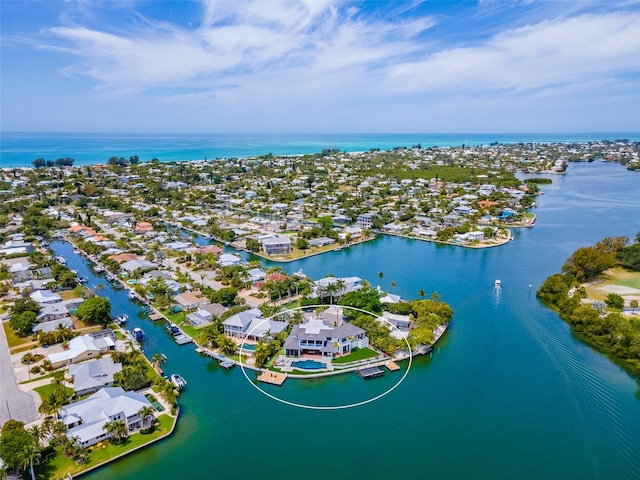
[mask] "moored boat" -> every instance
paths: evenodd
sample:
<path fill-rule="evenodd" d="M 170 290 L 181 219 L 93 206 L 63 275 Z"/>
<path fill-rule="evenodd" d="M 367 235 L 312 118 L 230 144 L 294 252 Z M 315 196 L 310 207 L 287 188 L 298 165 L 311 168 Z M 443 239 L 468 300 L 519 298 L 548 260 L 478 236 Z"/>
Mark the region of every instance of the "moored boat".
<path fill-rule="evenodd" d="M 134 337 L 138 342 L 142 342 L 143 341 L 145 336 L 144 332 L 141 328 L 137 327 L 135 328 L 134 328 L 132 332 Z"/>
<path fill-rule="evenodd" d="M 171 378 L 171 382 L 180 390 L 182 390 L 186 387 L 187 383 L 185 379 L 179 375 L 177 374 L 172 374 L 170 378 Z"/>

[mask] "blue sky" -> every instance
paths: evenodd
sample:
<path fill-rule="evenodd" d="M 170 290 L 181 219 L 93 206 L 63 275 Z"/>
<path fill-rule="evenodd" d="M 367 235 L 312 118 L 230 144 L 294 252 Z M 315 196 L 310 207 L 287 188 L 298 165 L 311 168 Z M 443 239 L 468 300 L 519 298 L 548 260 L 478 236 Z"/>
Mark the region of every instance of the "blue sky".
<path fill-rule="evenodd" d="M 638 132 L 640 123 L 640 0 L 614 1 L 520 1 L 492 0 L 466 1 L 373 1 L 347 2 L 330 0 L 276 1 L 83 1 L 1 0 L 1 130 L 9 131 L 332 133 L 421 132 Z"/>

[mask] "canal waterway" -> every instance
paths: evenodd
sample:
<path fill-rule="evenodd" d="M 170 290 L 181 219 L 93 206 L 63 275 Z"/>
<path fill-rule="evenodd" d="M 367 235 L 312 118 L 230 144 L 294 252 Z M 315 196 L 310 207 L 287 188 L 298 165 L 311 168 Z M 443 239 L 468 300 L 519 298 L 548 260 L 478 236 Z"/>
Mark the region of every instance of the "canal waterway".
<path fill-rule="evenodd" d="M 266 397 L 249 384 L 239 368 L 224 370 L 211 360 L 198 355 L 192 346 L 177 346 L 162 326 L 137 317 L 140 307 L 90 272 L 83 258 L 73 255 L 68 244 L 55 243 L 51 246 L 92 283 L 106 284 L 101 294 L 111 297 L 114 315 L 129 314 L 129 328 L 139 326 L 147 333 L 146 355 L 162 350 L 168 357 L 164 372 L 181 374 L 189 383 L 180 400 L 182 413 L 174 436 L 88 475 L 87 479 L 254 478 L 432 478 L 541 479 L 637 479 L 640 475 L 640 405 L 637 382 L 630 373 L 571 333 L 567 325 L 535 298 L 535 291 L 548 275 L 558 272 L 565 259 L 578 247 L 592 244 L 606 236 L 635 235 L 640 229 L 640 175 L 615 164 L 571 164 L 567 175 L 553 177 L 553 185 L 543 185 L 544 194 L 538 198 L 536 227 L 514 231 L 515 241 L 498 248 L 475 250 L 386 236 L 348 249 L 282 265 L 288 273 L 300 270 L 315 279 L 328 274 L 361 277 L 389 291 L 393 290 L 405 298 L 418 298 L 418 290 L 437 291 L 456 311 L 448 331 L 436 347 L 432 357 L 417 357 L 405 381 L 389 394 L 370 404 L 346 410 L 316 411 L 287 406 Z M 269 389 L 286 397 L 320 404 L 366 397 L 397 381 L 402 372 L 386 373 L 384 377 L 365 381 L 353 375 L 310 381 L 287 381 L 283 387 Z M 500 292 L 494 289 L 495 278 L 502 281 Z"/>

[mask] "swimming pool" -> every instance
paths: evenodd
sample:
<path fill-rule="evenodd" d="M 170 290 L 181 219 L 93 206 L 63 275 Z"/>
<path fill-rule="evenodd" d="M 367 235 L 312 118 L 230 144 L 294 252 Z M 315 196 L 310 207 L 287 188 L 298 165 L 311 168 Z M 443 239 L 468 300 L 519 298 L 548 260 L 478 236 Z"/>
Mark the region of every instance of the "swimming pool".
<path fill-rule="evenodd" d="M 255 349 L 255 345 L 251 344 L 244 344 L 243 346 L 242 344 L 242 349 L 247 350 L 254 351 Z"/>
<path fill-rule="evenodd" d="M 322 369 L 326 368 L 324 363 L 319 362 L 312 360 L 305 360 L 303 361 L 296 361 L 291 363 L 291 366 L 295 368 L 310 369 Z"/>

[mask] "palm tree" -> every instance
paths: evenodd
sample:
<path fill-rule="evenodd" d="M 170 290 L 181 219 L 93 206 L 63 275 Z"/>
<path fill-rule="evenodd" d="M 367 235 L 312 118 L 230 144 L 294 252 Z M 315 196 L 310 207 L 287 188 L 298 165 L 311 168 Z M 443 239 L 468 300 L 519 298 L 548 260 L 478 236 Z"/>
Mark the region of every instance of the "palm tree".
<path fill-rule="evenodd" d="M 114 421 L 108 422 L 102 427 L 107 433 L 112 435 L 116 443 L 121 441 L 128 436 L 128 431 L 126 423 L 122 420 L 118 420 Z"/>
<path fill-rule="evenodd" d="M 29 468 L 31 475 L 32 480 L 35 480 L 35 473 L 33 467 L 34 462 L 37 464 L 40 458 L 40 453 L 39 448 L 34 438 L 34 443 L 26 445 L 22 456 L 23 460 L 23 469 L 25 470 Z"/>
<path fill-rule="evenodd" d="M 334 294 L 338 292 L 338 289 L 337 282 L 333 282 L 326 285 L 325 289 L 330 298 L 330 305 L 332 305 L 332 302 Z"/>
<path fill-rule="evenodd" d="M 346 283 L 344 279 L 343 278 L 339 278 L 335 283 L 337 290 L 336 294 L 340 295 L 344 294 L 344 290 L 346 289 Z"/>
<path fill-rule="evenodd" d="M 146 420 L 150 418 L 152 419 L 152 421 L 148 428 L 149 428 L 153 425 L 153 421 L 155 420 L 154 414 L 155 410 L 152 406 L 146 406 L 141 408 L 138 412 L 138 413 L 141 417 L 142 421 L 142 428 L 146 428 L 145 427 Z"/>
<path fill-rule="evenodd" d="M 48 434 L 47 428 L 43 425 L 34 424 L 29 430 L 29 432 L 33 437 L 36 443 L 36 445 L 40 445 L 40 442 L 46 438 Z"/>
<path fill-rule="evenodd" d="M 380 281 L 381 283 L 384 276 L 384 274 L 381 270 L 380 272 L 377 273 L 379 274 L 377 274 Z"/>
<path fill-rule="evenodd" d="M 161 365 L 165 363 L 167 359 L 165 355 L 160 351 L 159 351 L 153 355 L 151 359 L 152 363 L 156 363 L 157 365 Z"/>
<path fill-rule="evenodd" d="M 424 289 L 420 289 L 418 293 L 422 300 L 423 298 L 424 300 L 424 298 L 426 294 L 425 290 Z"/>
<path fill-rule="evenodd" d="M 393 292 L 395 291 L 396 283 L 395 281 L 391 281 L 390 284 L 391 287 Z"/>
<path fill-rule="evenodd" d="M 636 299 L 630 301 L 630 306 L 632 309 L 632 313 L 635 313 L 635 308 L 638 308 L 639 304 L 638 300 L 634 300 Z"/>
<path fill-rule="evenodd" d="M 430 296 L 430 300 L 436 303 L 439 302 L 440 298 L 440 296 L 438 292 L 437 291 L 433 291 Z"/>

